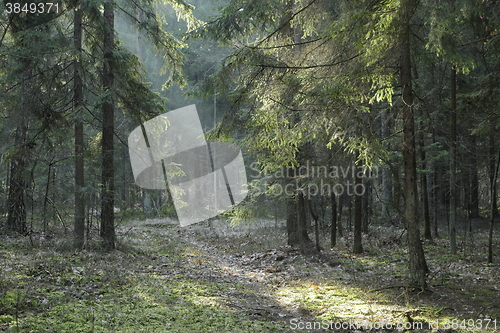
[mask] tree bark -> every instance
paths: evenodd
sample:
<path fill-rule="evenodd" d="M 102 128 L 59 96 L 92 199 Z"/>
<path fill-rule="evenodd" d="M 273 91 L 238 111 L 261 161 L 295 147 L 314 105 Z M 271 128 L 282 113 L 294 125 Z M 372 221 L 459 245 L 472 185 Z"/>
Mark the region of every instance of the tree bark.
<path fill-rule="evenodd" d="M 287 216 L 286 220 L 287 234 L 287 245 L 292 246 L 298 244 L 298 226 L 297 219 L 298 221 L 297 205 L 297 201 L 295 197 L 288 197 L 287 200 Z"/>
<path fill-rule="evenodd" d="M 104 5 L 104 17 L 106 22 L 106 26 L 103 39 L 104 43 L 103 47 L 104 53 L 103 84 L 103 88 L 106 94 L 105 100 L 102 107 L 103 126 L 102 129 L 102 195 L 101 226 L 100 232 L 104 245 L 105 249 L 114 249 L 115 245 L 114 214 L 114 168 L 113 164 L 114 132 L 114 103 L 113 99 L 114 67 L 113 53 L 114 49 L 114 0 L 108 0 Z"/>
<path fill-rule="evenodd" d="M 21 98 L 18 111 L 16 115 L 17 119 L 17 126 L 14 135 L 14 142 L 15 148 L 14 153 L 10 162 L 10 170 L 9 189 L 7 203 L 8 210 L 7 223 L 7 228 L 12 231 L 23 234 L 27 233 L 27 219 L 25 198 L 26 194 L 28 172 L 27 168 L 28 164 L 27 158 L 29 153 L 28 150 L 28 131 L 29 123 L 30 103 L 29 99 L 32 98 L 32 77 L 31 62 L 25 58 L 21 60 L 23 68 L 21 77 L 22 81 L 20 94 Z M 21 41 L 20 46 L 26 47 L 24 41 Z"/>
<path fill-rule="evenodd" d="M 337 217 L 337 229 L 338 235 L 339 237 L 343 237 L 342 215 L 343 209 L 344 199 L 344 195 L 340 195 L 338 198 Z"/>
<path fill-rule="evenodd" d="M 492 126 L 491 131 L 489 138 L 489 148 L 490 152 L 489 165 L 489 172 L 490 184 L 491 188 L 490 189 L 490 193 L 493 193 L 493 186 L 496 186 L 496 182 L 494 182 L 495 174 L 495 130 Z M 493 206 L 493 211 L 492 209 L 493 215 L 495 217 L 499 215 L 496 201 L 491 198 Z"/>
<path fill-rule="evenodd" d="M 388 166 L 384 165 L 382 169 L 381 175 L 382 179 L 382 214 L 390 218 L 390 202 L 392 202 L 392 175 Z M 383 140 L 384 140 L 382 144 L 385 149 L 389 150 L 390 146 L 386 139 L 390 136 L 390 126 L 389 111 L 384 109 L 381 114 L 381 135 Z"/>
<path fill-rule="evenodd" d="M 332 207 L 331 211 L 332 215 L 331 226 L 331 240 L 330 238 L 332 248 L 336 246 L 337 232 L 337 207 L 335 191 L 331 191 L 331 207 Z"/>
<path fill-rule="evenodd" d="M 307 231 L 305 215 L 305 200 L 301 192 L 300 194 L 300 191 L 297 195 L 298 201 L 298 218 L 297 220 L 299 244 L 300 248 L 300 252 L 301 254 L 305 254 L 305 241 L 304 230 L 308 238 Z"/>
<path fill-rule="evenodd" d="M 415 136 L 412 91 L 410 37 L 410 27 L 411 11 L 415 9 L 416 4 L 415 0 L 406 0 L 401 3 L 402 15 L 401 37 L 400 80 L 402 91 L 402 100 L 403 104 L 402 109 L 403 131 L 403 150 L 405 177 L 405 212 L 406 224 L 408 236 L 410 285 L 422 288 L 426 288 L 426 279 L 427 265 L 425 259 L 423 248 L 420 238 L 419 223 L 418 223 L 416 167 Z"/>
<path fill-rule="evenodd" d="M 456 171 L 457 149 L 456 116 L 456 71 L 453 67 L 451 70 L 450 95 L 451 104 L 450 121 L 450 220 L 449 227 L 450 249 L 450 254 L 456 254 L 457 250 L 456 245 L 456 239 L 457 199 L 458 191 L 456 183 Z"/>
<path fill-rule="evenodd" d="M 304 199 L 301 193 L 297 193 L 295 196 L 288 198 L 287 207 L 287 217 L 286 221 L 287 229 L 287 237 L 288 235 L 287 243 L 290 247 L 300 245 L 302 241 L 305 246 L 310 246 L 312 242 L 308 235 L 307 231 L 307 227 L 305 218 L 305 214 Z"/>
<path fill-rule="evenodd" d="M 316 250 L 319 252 L 317 253 L 321 252 L 321 249 L 319 241 L 319 223 L 318 225 L 319 220 L 319 216 L 315 213 L 313 208 L 312 206 L 312 202 L 309 198 L 307 201 L 307 205 L 309 206 L 309 210 L 312 217 L 315 222 L 314 228 L 315 236 L 315 242 Z"/>
<path fill-rule="evenodd" d="M 480 218 L 479 209 L 479 181 L 477 163 L 477 149 L 476 134 L 471 136 L 472 149 L 472 153 L 470 154 L 471 168 L 471 187 L 470 218 Z"/>
<path fill-rule="evenodd" d="M 82 71 L 82 67 L 80 59 L 82 51 L 82 12 L 80 8 L 80 4 L 77 4 L 74 13 L 74 45 L 77 53 L 77 57 L 74 62 L 74 96 L 75 128 L 75 206 L 74 229 L 74 248 L 81 249 L 84 244 L 85 218 L 85 197 L 84 190 L 85 186 L 84 171 L 84 127 L 81 119 L 81 109 L 83 105 L 83 94 Z"/>
<path fill-rule="evenodd" d="M 500 164 L 500 149 L 498 155 L 494 172 L 491 189 L 490 221 L 490 225 L 488 243 L 488 263 L 493 263 L 493 234 L 495 215 L 494 213 L 496 208 L 497 192 L 496 187 L 496 183 L 498 175 Z"/>
<path fill-rule="evenodd" d="M 438 171 L 437 162 L 434 160 L 432 163 L 432 185 L 431 190 L 433 206 L 433 211 L 434 233 L 434 237 L 439 239 L 438 220 L 438 210 L 439 202 L 438 198 L 439 194 L 439 187 L 437 186 L 438 182 Z M 433 130 L 432 139 L 434 145 L 436 142 L 436 128 L 437 127 L 433 126 Z"/>
<path fill-rule="evenodd" d="M 373 181 L 370 177 L 366 176 L 364 177 L 367 177 L 365 186 L 366 196 L 367 209 L 365 213 L 366 214 L 365 219 L 366 217 L 365 232 L 368 233 L 369 229 L 371 221 L 371 217 L 372 217 L 374 213 L 373 206 Z"/>
<path fill-rule="evenodd" d="M 10 171 L 9 190 L 7 202 L 8 209 L 7 228 L 12 231 L 22 234 L 26 233 L 27 229 L 26 219 L 27 221 L 25 202 L 26 178 L 26 164 L 25 153 L 26 147 L 24 146 L 26 138 L 26 127 L 22 125 L 16 129 L 15 136 L 16 150 L 15 155 L 10 162 Z"/>
<path fill-rule="evenodd" d="M 353 253 L 358 254 L 363 253 L 362 240 L 362 195 L 357 195 L 355 190 L 358 186 L 362 184 L 362 179 L 358 174 L 362 167 L 361 162 L 357 161 L 356 164 L 356 168 L 354 178 L 354 186 L 353 190 L 354 196 L 354 234 Z M 356 154 L 356 158 L 359 156 Z"/>
<path fill-rule="evenodd" d="M 423 206 L 424 228 L 424 237 L 427 239 L 432 240 L 431 229 L 430 224 L 429 201 L 428 195 L 427 176 L 427 170 L 425 146 L 424 137 L 424 126 L 422 121 L 420 121 L 419 136 L 419 150 L 420 154 L 421 166 L 422 171 L 420 181 L 421 179 L 422 201 Z"/>

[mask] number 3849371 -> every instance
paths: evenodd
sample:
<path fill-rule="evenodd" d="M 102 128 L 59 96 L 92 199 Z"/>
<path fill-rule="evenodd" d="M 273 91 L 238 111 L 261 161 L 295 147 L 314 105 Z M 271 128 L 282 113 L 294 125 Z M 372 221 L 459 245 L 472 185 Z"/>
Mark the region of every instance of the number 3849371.
<path fill-rule="evenodd" d="M 59 13 L 59 3 L 49 3 L 51 2 L 45 3 L 41 2 L 37 3 L 36 2 L 28 3 L 23 3 L 9 2 L 5 4 L 7 13 L 10 14 L 31 13 L 29 14 L 55 13 Z"/>

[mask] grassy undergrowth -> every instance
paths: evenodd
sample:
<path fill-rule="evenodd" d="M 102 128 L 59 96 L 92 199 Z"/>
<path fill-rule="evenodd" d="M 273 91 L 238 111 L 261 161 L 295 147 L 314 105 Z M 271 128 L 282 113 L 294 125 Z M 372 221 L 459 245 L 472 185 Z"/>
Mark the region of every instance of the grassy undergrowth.
<path fill-rule="evenodd" d="M 400 332 L 411 327 L 413 332 L 498 332 L 500 316 L 500 272 L 498 264 L 485 264 L 486 232 L 478 228 L 473 238 L 458 240 L 461 251 L 456 255 L 448 255 L 448 241 L 441 239 L 424 243 L 429 268 L 429 290 L 414 290 L 407 287 L 407 252 L 401 228 L 371 226 L 369 234 L 363 237 L 365 252 L 361 255 L 351 255 L 352 234 L 340 239 L 335 249 L 328 248 L 327 237 L 321 238 L 324 250 L 320 256 L 302 257 L 296 249 L 285 246 L 286 237 L 282 222 L 260 221 L 255 224 L 231 227 L 220 220 L 209 227 L 205 223 L 182 229 L 167 220 L 147 220 L 123 223 L 118 230 L 120 243 L 117 250 L 110 253 L 102 252 L 97 244 L 88 244 L 86 250 L 77 253 L 70 249 L 70 239 L 64 236 L 29 238 L 0 236 L 0 331 L 19 332 L 316 332 L 324 331 L 349 332 L 359 331 Z M 499 253 L 500 247 L 496 244 L 495 253 Z"/>
<path fill-rule="evenodd" d="M 322 254 L 311 260 L 295 255 L 278 262 L 261 260 L 256 269 L 280 272 L 273 274 L 273 295 L 283 306 L 300 308 L 314 317 L 314 322 L 290 325 L 297 328 L 303 327 L 305 331 L 314 324 L 320 328 L 336 328 L 345 323 L 358 323 L 363 330 L 402 331 L 411 327 L 412 331 L 433 332 L 500 332 L 500 270 L 498 264 L 486 264 L 487 228 L 474 227 L 474 238 L 459 237 L 460 252 L 456 255 L 449 255 L 449 242 L 444 239 L 436 239 L 432 242 L 426 241 L 424 246 L 428 265 L 431 271 L 428 276 L 429 290 L 417 290 L 407 287 L 408 259 L 402 228 L 371 226 L 369 234 L 363 236 L 365 252 L 361 255 L 351 254 L 352 234 L 340 239 L 335 249 L 328 249 L 328 237 L 321 238 L 321 244 L 325 249 Z M 248 225 L 232 229 L 221 223 L 212 229 L 216 236 L 206 236 L 201 226 L 192 228 L 199 239 L 203 239 L 229 254 L 245 257 L 252 253 L 259 244 L 263 247 L 284 247 L 286 238 L 284 229 L 274 229 L 271 222 L 267 227 L 257 228 Z M 494 253 L 499 253 L 500 247 L 496 242 Z M 378 329 L 382 324 L 393 329 Z M 353 331 L 352 327 L 341 331 Z M 273 238 L 275 243 L 270 245 Z"/>
<path fill-rule="evenodd" d="M 201 273 L 211 265 L 203 256 L 174 234 L 149 230 L 145 227 L 128 231 L 118 250 L 111 253 L 105 253 L 96 248 L 77 253 L 59 248 L 61 241 L 46 242 L 33 249 L 29 246 L 26 239 L 2 237 L 0 244 L 0 255 L 2 262 L 0 281 L 0 330 L 11 332 L 261 332 L 284 331 L 284 323 L 274 323 L 268 320 L 256 320 L 242 314 L 221 301 L 221 294 L 233 292 L 246 292 L 245 287 L 236 283 L 219 283 L 205 279 Z"/>

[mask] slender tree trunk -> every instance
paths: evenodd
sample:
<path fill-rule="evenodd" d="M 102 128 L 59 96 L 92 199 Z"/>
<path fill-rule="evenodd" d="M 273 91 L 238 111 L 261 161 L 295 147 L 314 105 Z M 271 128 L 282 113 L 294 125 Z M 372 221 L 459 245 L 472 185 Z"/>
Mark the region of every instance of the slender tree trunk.
<path fill-rule="evenodd" d="M 84 173 L 84 128 L 83 123 L 80 118 L 82 113 L 81 109 L 83 105 L 82 65 L 80 60 L 82 48 L 82 12 L 78 3 L 74 11 L 74 45 L 77 52 L 77 58 L 74 62 L 74 101 L 75 123 L 75 206 L 74 229 L 74 247 L 78 249 L 82 248 L 84 244 L 85 218 L 85 197 L 84 190 L 85 186 Z"/>
<path fill-rule="evenodd" d="M 392 176 L 389 168 L 386 164 L 382 169 L 381 175 L 382 179 L 382 214 L 390 218 L 390 203 L 393 200 L 392 195 Z M 383 147 L 388 150 L 391 149 L 387 139 L 390 135 L 390 125 L 389 110 L 384 110 L 381 114 L 381 135 L 383 140 Z"/>
<path fill-rule="evenodd" d="M 296 197 L 292 196 L 287 199 L 287 216 L 286 220 L 287 232 L 287 245 L 292 246 L 298 244 L 298 222 L 297 201 Z"/>
<path fill-rule="evenodd" d="M 498 155 L 495 168 L 491 188 L 491 194 L 490 225 L 488 243 L 488 263 L 493 263 L 493 234 L 495 215 L 494 213 L 496 208 L 497 193 L 496 184 L 499 169 L 500 165 L 500 149 Z"/>
<path fill-rule="evenodd" d="M 332 215 L 331 228 L 331 240 L 330 238 L 332 248 L 336 246 L 337 232 L 337 209 L 336 196 L 334 191 L 332 191 L 331 194 L 331 205 L 332 209 L 331 211 Z"/>
<path fill-rule="evenodd" d="M 416 4 L 415 0 L 407 0 L 402 2 L 401 6 L 402 12 L 401 50 L 400 67 L 400 78 L 402 90 L 402 96 L 403 104 L 402 109 L 403 131 L 403 150 L 405 177 L 405 212 L 406 224 L 408 235 L 410 285 L 426 288 L 426 273 L 428 270 L 420 237 L 417 203 L 418 199 L 417 193 L 415 137 L 412 92 L 410 37 L 410 25 L 411 13 L 415 8 Z"/>
<path fill-rule="evenodd" d="M 432 180 L 431 194 L 432 194 L 433 217 L 434 235 L 435 238 L 439 238 L 438 223 L 438 198 L 436 182 L 437 182 L 437 171 L 435 165 L 435 163 L 433 163 Z"/>
<path fill-rule="evenodd" d="M 344 194 L 343 194 L 338 197 L 337 218 L 337 229 L 338 235 L 339 237 L 343 237 L 343 229 L 342 220 L 344 200 L 345 197 Z"/>
<path fill-rule="evenodd" d="M 298 236 L 299 240 L 300 252 L 301 254 L 305 254 L 305 238 L 303 232 L 307 229 L 305 221 L 305 201 L 303 196 L 300 192 L 296 195 L 298 195 L 298 219 L 297 217 L 298 225 Z"/>
<path fill-rule="evenodd" d="M 321 252 L 321 248 L 319 242 L 319 226 L 318 221 L 319 223 L 319 217 L 314 211 L 311 200 L 310 201 L 308 198 L 307 203 L 309 207 L 310 213 L 315 223 L 314 228 L 315 236 L 315 240 L 316 250 L 319 252 Z"/>
<path fill-rule="evenodd" d="M 433 160 L 432 165 L 432 185 L 431 190 L 433 206 L 433 213 L 434 233 L 434 237 L 439 239 L 438 222 L 438 208 L 439 202 L 438 197 L 439 189 L 437 185 L 438 181 L 437 179 L 438 171 L 437 162 Z M 436 142 L 436 129 L 434 125 L 433 127 L 432 140 L 434 145 Z"/>
<path fill-rule="evenodd" d="M 354 177 L 354 187 L 353 191 L 354 195 L 354 234 L 353 253 L 358 254 L 363 253 L 362 240 L 362 195 L 357 195 L 355 190 L 358 186 L 362 184 L 362 179 L 359 175 L 359 171 L 362 167 L 361 162 L 357 161 L 356 164 L 356 169 Z M 356 154 L 356 158 L 359 156 Z"/>
<path fill-rule="evenodd" d="M 367 178 L 364 182 L 364 192 L 362 196 L 362 231 L 366 233 L 368 233 L 369 227 L 370 216 L 372 213 L 370 198 L 371 198 L 371 180 Z"/>
<path fill-rule="evenodd" d="M 470 220 L 471 212 L 471 175 L 472 167 L 471 165 L 473 162 L 471 157 L 464 157 L 465 167 L 462 173 L 462 177 L 461 177 L 463 189 L 464 189 L 463 194 L 463 202 L 461 206 L 467 209 L 467 219 Z M 466 155 L 472 155 L 472 152 Z"/>
<path fill-rule="evenodd" d="M 477 163 L 478 163 L 477 158 L 477 148 L 476 135 L 472 135 L 471 139 L 472 143 L 472 153 L 470 154 L 471 168 L 471 197 L 470 218 L 480 218 L 479 209 L 479 181 Z"/>
<path fill-rule="evenodd" d="M 351 232 L 353 228 L 352 225 L 352 216 L 353 202 L 352 197 L 347 197 L 348 203 L 348 226 L 349 232 Z"/>
<path fill-rule="evenodd" d="M 450 220 L 449 227 L 450 249 L 451 254 L 456 254 L 457 250 L 456 245 L 456 239 L 457 199 L 458 191 L 456 183 L 456 171 L 457 149 L 456 116 L 456 71 L 453 67 L 451 70 L 451 81 L 450 85 L 451 89 L 451 93 L 450 97 L 451 101 L 450 126 Z"/>
<path fill-rule="evenodd" d="M 420 179 L 421 180 L 422 200 L 423 207 L 424 227 L 424 237 L 430 240 L 432 239 L 430 222 L 429 203 L 428 193 L 427 178 L 427 170 L 425 146 L 424 137 L 424 128 L 423 121 L 420 121 L 419 136 L 419 148 L 421 163 L 421 167 L 422 171 Z"/>
<path fill-rule="evenodd" d="M 113 164 L 114 114 L 113 90 L 114 76 L 114 62 L 113 58 L 114 44 L 114 0 L 108 0 L 104 5 L 104 17 L 106 21 L 106 28 L 104 34 L 104 43 L 103 47 L 104 53 L 103 86 L 106 96 L 102 108 L 103 125 L 102 130 L 102 187 L 101 229 L 100 232 L 106 249 L 114 249 L 115 245 L 114 214 L 114 168 Z"/>
<path fill-rule="evenodd" d="M 46 183 L 44 199 L 42 215 L 42 229 L 45 234 L 47 231 L 47 209 L 49 198 L 49 193 L 51 178 L 52 164 L 51 162 L 48 166 L 47 171 L 47 179 Z"/>
<path fill-rule="evenodd" d="M 126 210 L 128 206 L 129 196 L 129 184 L 134 182 L 133 181 L 129 181 L 128 177 L 131 173 L 132 174 L 128 168 L 124 168 L 123 170 L 122 168 L 121 179 L 120 202 L 120 209 L 122 210 Z M 121 157 L 123 161 L 127 161 L 129 154 L 128 156 L 127 150 L 125 146 L 121 146 Z"/>
<path fill-rule="evenodd" d="M 490 193 L 493 193 L 493 186 L 496 186 L 496 182 L 492 181 L 495 177 L 495 148 L 496 150 L 495 143 L 495 129 L 493 128 L 492 127 L 491 132 L 489 138 L 489 147 L 490 151 L 489 166 L 489 170 L 490 186 L 492 186 L 490 189 Z M 491 198 L 493 206 L 493 216 L 496 216 L 495 217 L 499 215 L 496 201 Z"/>

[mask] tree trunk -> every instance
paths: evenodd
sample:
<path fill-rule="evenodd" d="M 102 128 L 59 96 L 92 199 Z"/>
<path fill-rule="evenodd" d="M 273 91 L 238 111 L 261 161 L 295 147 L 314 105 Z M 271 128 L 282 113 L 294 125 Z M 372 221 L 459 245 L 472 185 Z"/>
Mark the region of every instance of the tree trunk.
<path fill-rule="evenodd" d="M 304 246 L 310 246 L 312 242 L 308 235 L 305 214 L 304 199 L 303 195 L 299 191 L 295 196 L 288 199 L 287 206 L 287 233 L 288 237 L 287 244 L 290 246 L 294 246 L 301 245 L 301 242 L 303 242 Z"/>
<path fill-rule="evenodd" d="M 390 218 L 390 202 L 392 202 L 392 176 L 390 170 L 388 166 L 384 165 L 382 169 L 381 175 L 382 179 L 382 214 Z M 389 111 L 384 109 L 381 114 L 381 135 L 383 140 L 383 147 L 388 150 L 391 149 L 387 139 L 390 135 L 390 130 Z"/>
<path fill-rule="evenodd" d="M 463 171 L 461 174 L 461 185 L 458 185 L 463 187 L 463 201 L 460 206 L 465 208 L 467 212 L 466 218 L 470 220 L 471 213 L 471 172 L 472 168 L 471 165 L 473 162 L 471 157 L 464 157 L 465 166 Z M 472 152 L 470 151 L 470 147 L 468 147 L 470 153 L 466 155 L 472 155 Z M 468 141 L 467 144 L 468 146 Z"/>
<path fill-rule="evenodd" d="M 490 186 L 491 186 L 490 190 L 490 194 L 493 193 L 493 186 L 496 186 L 496 182 L 493 181 L 495 177 L 495 129 L 493 128 L 492 127 L 491 132 L 489 138 L 489 147 L 490 151 L 489 166 L 489 170 Z M 493 206 L 493 216 L 498 216 L 498 209 L 496 201 L 491 198 Z"/>
<path fill-rule="evenodd" d="M 493 263 L 493 250 L 492 246 L 493 242 L 493 234 L 495 214 L 494 214 L 496 207 L 497 194 L 496 185 L 497 178 L 500 165 L 500 149 L 498 155 L 494 172 L 491 188 L 491 198 L 490 225 L 488 243 L 488 263 Z"/>
<path fill-rule="evenodd" d="M 287 245 L 292 246 L 297 245 L 299 240 L 298 237 L 298 222 L 297 202 L 296 197 L 291 196 L 287 200 L 287 216 L 286 220 L 287 232 Z"/>
<path fill-rule="evenodd" d="M 425 148 L 423 123 L 424 122 L 420 121 L 419 136 L 419 147 L 422 173 L 420 178 L 421 182 L 422 198 L 423 209 L 424 225 L 424 237 L 430 240 L 432 239 L 430 222 L 429 203 L 428 195 L 427 176 L 427 172 L 426 155 Z"/>
<path fill-rule="evenodd" d="M 471 190 L 470 213 L 470 218 L 480 218 L 479 209 L 479 181 L 477 163 L 478 163 L 477 158 L 477 148 L 476 135 L 472 135 L 471 139 L 472 143 L 472 153 L 469 155 L 471 163 Z"/>
<path fill-rule="evenodd" d="M 307 235 L 307 229 L 305 215 L 305 201 L 303 196 L 300 192 L 297 194 L 298 202 L 298 220 L 297 218 L 299 244 L 300 248 L 300 252 L 301 254 L 305 254 L 305 240 L 304 231 L 306 231 L 306 237 Z"/>
<path fill-rule="evenodd" d="M 348 202 L 348 227 L 350 233 L 352 230 L 352 217 L 353 201 L 351 196 L 347 197 Z"/>
<path fill-rule="evenodd" d="M 362 179 L 359 175 L 359 171 L 362 167 L 361 162 L 357 161 L 356 164 L 356 169 L 354 177 L 354 187 L 353 191 L 354 195 L 354 234 L 353 253 L 358 254 L 363 253 L 362 240 L 362 196 L 356 194 L 356 190 L 357 186 L 362 184 Z M 356 154 L 356 158 L 358 158 L 358 154 Z"/>
<path fill-rule="evenodd" d="M 15 155 L 10 162 L 10 171 L 9 190 L 7 202 L 8 208 L 7 227 L 9 230 L 23 234 L 27 231 L 25 200 L 26 180 L 26 166 L 24 141 L 26 137 L 26 128 L 23 126 L 16 129 L 15 136 L 15 140 L 17 148 Z"/>
<path fill-rule="evenodd" d="M 456 171 L 457 149 L 456 116 L 456 71 L 453 67 L 451 70 L 451 80 L 450 85 L 451 91 L 450 98 L 451 102 L 450 123 L 450 220 L 449 227 L 450 249 L 450 254 L 456 254 L 457 251 L 456 246 L 456 238 L 457 200 L 458 190 L 456 184 Z"/>
<path fill-rule="evenodd" d="M 438 193 L 439 193 L 437 184 L 438 182 L 437 178 L 438 173 L 437 162 L 433 160 L 432 165 L 432 185 L 431 190 L 433 206 L 433 211 L 434 233 L 434 237 L 439 239 L 438 222 L 438 207 L 439 203 L 438 198 Z M 437 127 L 433 126 L 432 140 L 434 145 L 436 142 L 436 128 Z"/>
<path fill-rule="evenodd" d="M 340 195 L 338 199 L 337 220 L 337 227 L 338 235 L 339 237 L 343 237 L 342 215 L 343 209 L 343 205 L 344 195 Z"/>
<path fill-rule="evenodd" d="M 337 205 L 336 200 L 335 191 L 331 191 L 331 207 L 332 207 L 331 211 L 332 215 L 331 226 L 331 240 L 330 238 L 332 248 L 336 246 L 337 230 Z"/>
<path fill-rule="evenodd" d="M 402 12 L 402 18 L 400 72 L 403 104 L 402 109 L 403 133 L 403 150 L 405 177 L 405 212 L 406 224 L 408 235 L 410 285 L 422 288 L 426 288 L 426 273 L 428 270 L 420 237 L 417 203 L 416 162 L 414 121 L 413 109 L 410 49 L 410 25 L 411 13 L 414 9 L 416 5 L 415 0 L 407 0 L 402 2 L 401 6 Z"/>
<path fill-rule="evenodd" d="M 315 222 L 314 228 L 315 236 L 315 240 L 316 250 L 319 252 L 321 252 L 321 248 L 319 242 L 319 223 L 318 225 L 319 220 L 319 216 L 315 213 L 313 208 L 312 205 L 312 201 L 308 199 L 307 202 L 308 207 L 309 205 L 309 210 L 312 217 Z"/>
<path fill-rule="evenodd" d="M 101 228 L 100 232 L 104 243 L 104 247 L 108 249 L 114 249 L 115 245 L 114 214 L 114 168 L 113 164 L 114 114 L 113 90 L 114 74 L 114 62 L 113 58 L 114 44 L 114 0 L 108 0 L 104 5 L 104 17 L 106 21 L 106 28 L 104 34 L 104 43 L 103 47 L 104 55 L 103 82 L 103 88 L 106 94 L 105 100 L 102 107 L 103 126 L 102 131 L 102 196 L 101 223 Z"/>
<path fill-rule="evenodd" d="M 80 118 L 82 114 L 83 98 L 82 67 L 80 59 L 82 48 L 82 12 L 78 3 L 74 11 L 74 43 L 77 54 L 77 58 L 74 62 L 74 98 L 75 126 L 75 206 L 74 229 L 74 248 L 81 249 L 84 244 L 85 218 L 85 197 L 84 190 L 85 186 L 84 173 L 84 128 L 83 123 Z"/>
<path fill-rule="evenodd" d="M 367 233 L 369 232 L 370 218 L 373 214 L 372 201 L 372 180 L 369 178 L 367 178 L 364 183 L 363 205 L 363 232 Z"/>
<path fill-rule="evenodd" d="M 21 98 L 19 109 L 17 113 L 17 126 L 14 135 L 14 153 L 10 162 L 10 169 L 9 190 L 7 202 L 8 209 L 7 226 L 9 230 L 23 234 L 27 232 L 27 220 L 25 199 L 28 182 L 27 158 L 28 154 L 28 125 L 30 105 L 29 98 L 32 98 L 31 87 L 32 83 L 31 74 L 31 64 L 29 60 L 24 59 L 21 61 L 23 66 L 22 77 L 22 81 L 20 94 Z"/>

